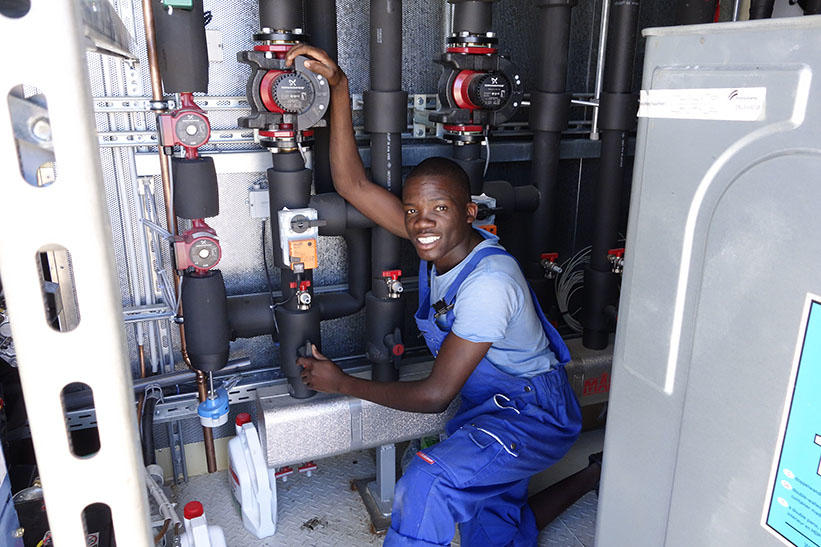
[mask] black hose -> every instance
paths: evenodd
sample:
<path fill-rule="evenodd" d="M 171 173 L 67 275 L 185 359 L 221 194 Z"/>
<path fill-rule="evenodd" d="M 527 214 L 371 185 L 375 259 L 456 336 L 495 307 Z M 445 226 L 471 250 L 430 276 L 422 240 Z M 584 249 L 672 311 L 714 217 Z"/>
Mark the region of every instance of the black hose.
<path fill-rule="evenodd" d="M 142 414 L 140 418 L 141 445 L 144 465 L 147 466 L 156 463 L 155 447 L 153 434 L 154 414 L 158 399 L 154 396 L 148 395 L 145 400 L 142 409 Z"/>
<path fill-rule="evenodd" d="M 680 25 L 699 24 L 710 23 L 714 21 L 716 8 L 718 0 L 679 0 L 676 11 L 676 24 Z"/>
<path fill-rule="evenodd" d="M 595 223 L 592 240 L 591 261 L 585 272 L 584 282 L 585 293 L 583 345 L 591 349 L 604 349 L 608 345 L 612 322 L 605 312 L 606 307 L 615 303 L 617 282 L 616 276 L 611 270 L 607 255 L 608 250 L 616 246 L 622 189 L 625 171 L 625 151 L 628 131 L 635 122 L 637 102 L 632 92 L 632 83 L 639 10 L 639 0 L 613 0 L 608 37 L 603 90 L 600 103 L 600 120 L 602 149 L 594 205 L 593 216 Z"/>
<path fill-rule="evenodd" d="M 751 0 L 750 7 L 749 18 L 752 20 L 771 18 L 773 13 L 775 0 Z"/>

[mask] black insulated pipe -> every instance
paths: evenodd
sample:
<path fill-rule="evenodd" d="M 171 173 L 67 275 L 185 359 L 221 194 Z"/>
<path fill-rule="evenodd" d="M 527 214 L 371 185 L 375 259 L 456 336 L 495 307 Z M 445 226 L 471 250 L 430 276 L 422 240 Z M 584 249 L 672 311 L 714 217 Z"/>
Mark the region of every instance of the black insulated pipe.
<path fill-rule="evenodd" d="M 173 157 L 171 161 L 173 183 L 174 181 L 173 195 L 175 212 L 178 217 L 189 219 L 199 219 L 217 216 L 219 212 L 218 183 L 213 158 L 209 157 L 200 157 L 192 159 Z"/>
<path fill-rule="evenodd" d="M 576 0 L 538 0 L 539 29 L 538 58 L 543 59 L 538 68 L 536 88 L 533 92 L 529 124 L 534 133 L 531 178 L 540 196 L 539 203 L 531 218 L 530 251 L 525 267 L 528 277 L 542 299 L 546 291 L 538 285 L 544 280 L 544 273 L 540 263 L 541 253 L 553 251 L 555 226 L 555 199 L 558 183 L 559 161 L 559 149 L 562 131 L 567 127 L 570 99 L 566 89 L 571 16 L 572 9 L 576 4 Z"/>
<path fill-rule="evenodd" d="M 203 0 L 194 0 L 192 9 L 169 9 L 162 5 L 161 0 L 151 0 L 154 17 L 159 66 L 165 93 L 198 92 L 207 92 L 208 82 L 208 63 L 203 4 Z"/>
<path fill-rule="evenodd" d="M 485 161 L 481 156 L 481 143 L 466 143 L 458 144 L 454 143 L 453 148 L 453 160 L 460 165 L 467 175 L 470 182 L 471 195 L 478 195 L 482 193 Z"/>
<path fill-rule="evenodd" d="M 230 339 L 235 340 L 239 338 L 252 338 L 258 336 L 271 334 L 275 332 L 274 315 L 270 294 L 266 292 L 257 294 L 234 296 L 227 297 L 227 306 L 228 320 L 230 331 Z"/>
<path fill-rule="evenodd" d="M 401 194 L 401 167 L 402 163 L 401 134 L 407 127 L 407 93 L 401 90 L 402 44 L 402 0 L 372 0 L 370 6 L 370 89 L 365 92 L 365 130 L 371 134 L 371 179 L 397 196 Z M 399 238 L 381 228 L 373 228 L 372 233 L 372 246 L 371 291 L 366 298 L 366 345 L 368 349 L 368 358 L 373 367 L 372 378 L 378 381 L 398 380 L 398 372 L 388 354 L 382 351 L 385 346 L 385 337 L 403 326 L 403 298 L 391 298 L 381 272 L 400 269 Z"/>
<path fill-rule="evenodd" d="M 773 13 L 775 0 L 751 0 L 750 7 L 749 17 L 751 20 L 766 19 L 771 18 Z"/>
<path fill-rule="evenodd" d="M 269 198 L 272 253 L 276 266 L 280 268 L 289 268 L 283 261 L 280 242 L 278 218 L 278 212 L 285 207 L 292 209 L 308 207 L 312 177 L 311 170 L 307 169 L 302 156 L 299 151 L 289 151 L 273 154 L 273 167 L 269 168 L 266 173 L 269 184 Z"/>
<path fill-rule="evenodd" d="M 156 460 L 155 446 L 153 432 L 154 414 L 158 400 L 156 396 L 149 396 L 145 398 L 142 408 L 142 413 L 140 420 L 141 446 L 144 466 L 155 464 Z"/>
<path fill-rule="evenodd" d="M 280 349 L 279 353 L 280 359 L 279 363 L 282 373 L 286 376 L 289 386 L 289 392 L 294 398 L 303 399 L 313 396 L 316 392 L 306 386 L 301 379 L 301 368 L 296 362 L 298 356 L 304 354 L 305 345 L 309 342 L 316 345 L 321 351 L 320 336 L 320 314 L 318 306 L 313 306 L 307 311 L 292 310 L 282 306 L 278 306 L 275 311 L 279 329 Z"/>
<path fill-rule="evenodd" d="M 303 0 L 259 0 L 259 11 L 260 29 L 266 29 L 288 31 L 305 28 L 304 19 Z"/>
<path fill-rule="evenodd" d="M 355 313 L 365 306 L 365 295 L 368 288 L 368 270 L 370 262 L 369 234 L 367 230 L 361 229 L 349 229 L 343 234 L 347 246 L 348 260 L 348 291 L 343 293 L 334 293 L 317 295 L 316 299 L 322 320 L 334 319 Z"/>
<path fill-rule="evenodd" d="M 719 0 L 679 0 L 676 11 L 676 16 L 675 20 L 677 25 L 701 24 L 714 22 L 716 9 Z"/>
<path fill-rule="evenodd" d="M 496 0 L 447 0 L 454 5 L 453 24 L 453 33 L 467 32 L 471 34 L 485 34 L 492 31 L 492 3 Z"/>
<path fill-rule="evenodd" d="M 313 0 L 306 4 L 307 25 L 312 44 L 322 49 L 336 62 L 338 55 L 337 22 L 336 17 L 336 0 Z M 330 127 L 314 127 L 314 139 L 313 148 L 314 152 L 313 165 L 315 192 L 319 194 L 333 191 L 330 164 L 330 147 L 329 143 Z"/>
<path fill-rule="evenodd" d="M 196 369 L 206 372 L 216 371 L 224 367 L 228 360 L 230 335 L 228 322 L 227 301 L 221 270 L 212 270 L 202 274 L 186 272 L 183 277 L 181 288 L 181 297 L 184 314 L 184 321 L 183 325 L 188 353 L 192 366 Z"/>
<path fill-rule="evenodd" d="M 595 223 L 592 240 L 591 261 L 584 274 L 584 315 L 583 346 L 592 349 L 604 349 L 608 346 L 612 322 L 605 310 L 609 306 L 617 304 L 617 275 L 612 272 L 607 255 L 609 249 L 616 247 L 622 185 L 624 180 L 627 131 L 634 127 L 638 100 L 632 92 L 635 47 L 638 27 L 639 0 L 612 0 L 611 17 L 608 32 L 603 89 L 600 101 L 601 155 L 599 166 L 599 174 L 594 201 L 593 216 Z"/>

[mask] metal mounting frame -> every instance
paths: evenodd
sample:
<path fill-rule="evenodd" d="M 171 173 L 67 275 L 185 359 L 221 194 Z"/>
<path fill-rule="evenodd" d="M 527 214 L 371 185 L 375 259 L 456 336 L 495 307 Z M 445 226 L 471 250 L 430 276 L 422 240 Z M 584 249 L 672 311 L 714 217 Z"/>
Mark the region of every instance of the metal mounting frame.
<path fill-rule="evenodd" d="M 56 182 L 46 187 L 29 186 L 20 174 L 9 110 L 0 106 L 0 164 L 5 184 L 0 185 L 0 199 L 6 212 L 0 217 L 0 231 L 14 236 L 0 238 L 0 267 L 7 304 L 14 315 L 13 332 L 22 384 L 53 538 L 58 545 L 86 545 L 82 513 L 89 504 L 104 503 L 110 508 L 116 536 L 132 545 L 152 545 L 147 499 L 142 480 L 141 462 L 122 318 L 122 304 L 115 272 L 110 228 L 106 209 L 88 76 L 83 27 L 79 4 L 73 0 L 56 0 L 49 2 L 33 2 L 28 13 L 18 18 L 0 17 L 0 46 L 5 51 L 26 51 L 25 55 L 7 55 L 0 76 L 0 88 L 7 94 L 15 85 L 28 84 L 46 93 L 58 172 Z M 81 322 L 70 332 L 56 332 L 46 323 L 35 255 L 45 245 L 59 244 L 71 252 L 73 275 Z M 72 454 L 61 397 L 65 385 L 82 381 L 93 389 L 101 448 L 95 455 L 80 458 Z M 49 59 L 59 71 L 45 71 L 30 59 Z M 101 358 L 87 361 L 81 357 L 90 346 L 96 348 Z M 40 39 L 43 28 L 50 28 L 50 41 Z"/>

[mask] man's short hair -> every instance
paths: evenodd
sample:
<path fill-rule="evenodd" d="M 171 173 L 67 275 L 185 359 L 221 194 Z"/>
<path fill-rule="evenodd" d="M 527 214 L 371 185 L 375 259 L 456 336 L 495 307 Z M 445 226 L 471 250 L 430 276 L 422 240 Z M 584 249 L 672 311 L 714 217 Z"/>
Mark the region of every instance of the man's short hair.
<path fill-rule="evenodd" d="M 443 157 L 431 157 L 422 161 L 411 170 L 406 179 L 435 177 L 446 180 L 456 188 L 466 204 L 471 201 L 470 183 L 468 175 L 460 165 L 451 159 Z"/>

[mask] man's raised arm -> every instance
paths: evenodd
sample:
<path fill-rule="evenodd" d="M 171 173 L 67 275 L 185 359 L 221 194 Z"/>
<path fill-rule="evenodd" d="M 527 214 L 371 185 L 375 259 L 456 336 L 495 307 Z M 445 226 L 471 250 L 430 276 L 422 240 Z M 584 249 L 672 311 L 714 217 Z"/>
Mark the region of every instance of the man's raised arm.
<path fill-rule="evenodd" d="M 404 223 L 404 210 L 399 199 L 382 187 L 368 180 L 354 138 L 348 83 L 346 75 L 324 51 L 311 46 L 300 45 L 291 49 L 286 56 L 287 64 L 291 64 L 297 55 L 303 55 L 313 60 L 304 63 L 306 67 L 325 78 L 331 89 L 330 116 L 330 161 L 334 186 L 338 193 L 366 216 L 379 225 L 400 237 L 408 238 Z"/>

